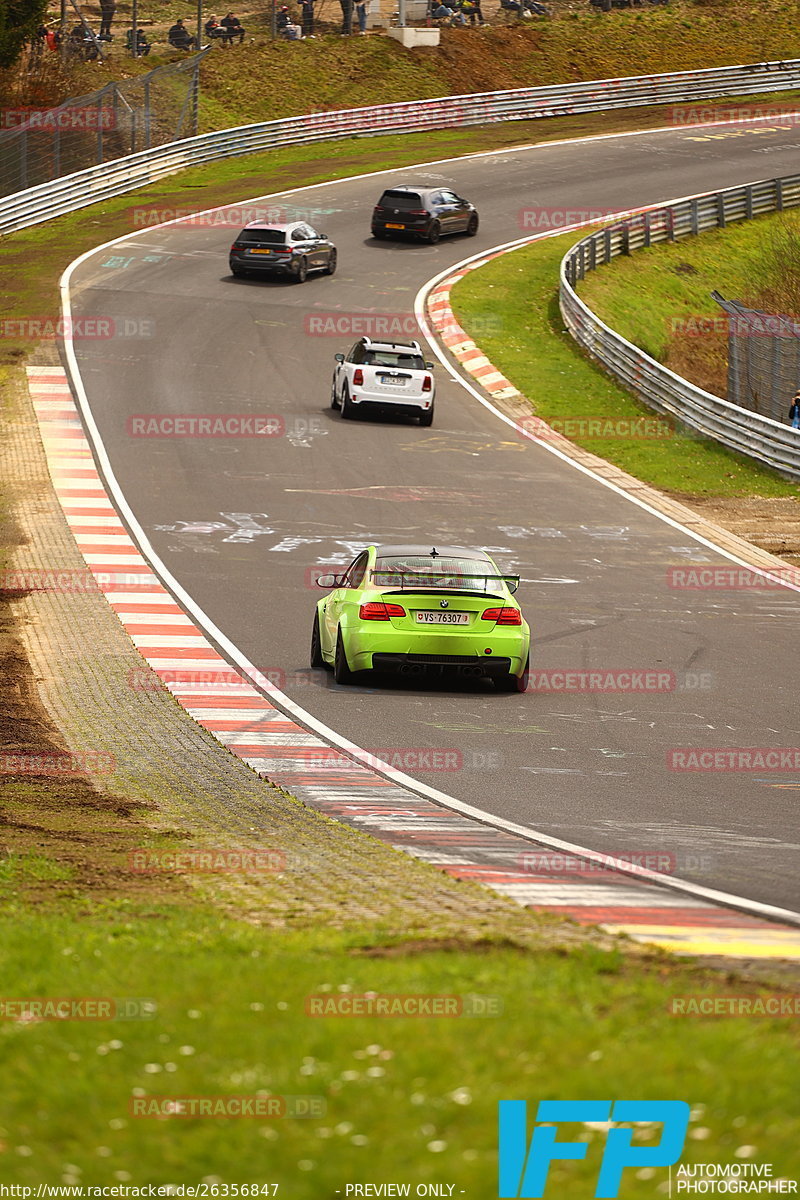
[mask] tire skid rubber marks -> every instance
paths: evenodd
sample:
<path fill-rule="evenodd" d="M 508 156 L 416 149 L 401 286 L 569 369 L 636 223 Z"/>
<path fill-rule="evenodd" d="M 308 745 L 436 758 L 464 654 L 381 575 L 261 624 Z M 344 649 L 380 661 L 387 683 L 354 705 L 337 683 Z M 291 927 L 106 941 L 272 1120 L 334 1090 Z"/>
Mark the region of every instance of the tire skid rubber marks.
<path fill-rule="evenodd" d="M 28 367 L 28 382 L 54 487 L 79 549 L 102 591 L 141 654 L 187 714 L 248 765 L 315 808 L 429 862 L 457 879 L 478 881 L 528 907 L 569 916 L 582 923 L 600 924 L 689 954 L 700 944 L 707 953 L 800 957 L 800 932 L 764 920 L 698 901 L 616 872 L 604 873 L 602 882 L 564 872 L 543 878 L 508 866 L 536 843 L 448 811 L 347 758 L 285 716 L 222 658 L 165 590 L 132 541 L 109 500 L 83 432 L 64 370 L 52 367 Z M 449 286 L 436 291 L 437 318 L 462 345 L 470 340 L 458 332 L 447 299 Z M 152 686 L 150 672 L 140 686 Z M 488 390 L 501 390 L 495 378 Z M 472 357 L 483 357 L 473 343 Z"/>

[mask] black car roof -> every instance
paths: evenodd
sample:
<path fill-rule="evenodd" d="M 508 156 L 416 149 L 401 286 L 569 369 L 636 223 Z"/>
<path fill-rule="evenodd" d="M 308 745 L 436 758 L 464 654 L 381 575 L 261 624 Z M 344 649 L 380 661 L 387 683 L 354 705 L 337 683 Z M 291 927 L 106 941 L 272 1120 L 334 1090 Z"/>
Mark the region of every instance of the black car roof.
<path fill-rule="evenodd" d="M 429 556 L 435 547 L 437 557 L 456 557 L 484 562 L 488 560 L 487 552 L 478 549 L 438 545 L 433 542 L 425 545 L 413 544 L 377 546 L 376 551 L 377 557 L 417 555 L 424 556 Z"/>
<path fill-rule="evenodd" d="M 441 185 L 437 187 L 409 185 L 395 185 L 390 187 L 385 188 L 382 194 L 394 192 L 411 192 L 421 195 L 427 195 L 440 190 L 445 186 L 448 190 L 452 190 L 449 185 Z"/>

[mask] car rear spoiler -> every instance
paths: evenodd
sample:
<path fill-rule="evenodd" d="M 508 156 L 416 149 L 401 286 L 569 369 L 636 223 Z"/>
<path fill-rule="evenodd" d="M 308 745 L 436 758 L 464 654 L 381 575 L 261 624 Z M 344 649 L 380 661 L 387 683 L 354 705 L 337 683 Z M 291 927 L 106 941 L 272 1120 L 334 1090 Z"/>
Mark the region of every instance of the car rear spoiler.
<path fill-rule="evenodd" d="M 401 572 L 373 571 L 371 577 L 373 582 L 381 587 L 389 587 L 399 590 L 417 590 L 428 587 L 436 590 L 459 587 L 463 581 L 463 590 L 476 590 L 469 587 L 470 583 L 491 581 L 504 583 L 512 594 L 517 591 L 521 577 L 517 575 L 481 574 L 462 574 L 444 571 L 440 572 Z"/>

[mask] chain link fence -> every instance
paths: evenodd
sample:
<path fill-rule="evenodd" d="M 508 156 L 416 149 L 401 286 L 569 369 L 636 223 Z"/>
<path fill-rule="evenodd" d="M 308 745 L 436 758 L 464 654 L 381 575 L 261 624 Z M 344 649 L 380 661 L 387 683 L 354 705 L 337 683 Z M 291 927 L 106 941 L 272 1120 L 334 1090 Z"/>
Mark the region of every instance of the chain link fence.
<path fill-rule="evenodd" d="M 112 82 L 96 92 L 68 100 L 56 108 L 3 109 L 0 136 L 0 195 L 9 195 L 97 165 L 196 135 L 200 64 L 208 49 L 182 61 L 161 66 L 139 77 L 120 83 Z"/>
<path fill-rule="evenodd" d="M 719 292 L 712 292 L 712 297 L 728 315 L 728 368 L 727 399 L 732 403 L 778 421 L 786 421 L 790 400 L 800 385 L 800 324 L 790 316 L 766 313 L 746 308 L 738 302 L 725 300 Z"/>

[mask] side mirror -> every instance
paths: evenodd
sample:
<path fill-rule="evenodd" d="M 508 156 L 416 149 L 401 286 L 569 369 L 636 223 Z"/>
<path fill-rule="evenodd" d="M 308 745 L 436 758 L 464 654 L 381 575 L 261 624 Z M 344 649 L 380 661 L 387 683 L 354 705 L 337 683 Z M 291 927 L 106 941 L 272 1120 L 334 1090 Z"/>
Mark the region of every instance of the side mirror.
<path fill-rule="evenodd" d="M 316 581 L 318 587 L 325 589 L 335 588 L 341 586 L 341 582 L 343 577 L 335 574 L 321 574 Z"/>
<path fill-rule="evenodd" d="M 433 370 L 434 368 L 434 363 L 432 362 L 426 362 L 425 365 L 425 369 L 429 370 Z"/>
<path fill-rule="evenodd" d="M 345 362 L 345 355 L 342 353 L 336 353 L 335 356 L 335 361 L 341 363 Z"/>

